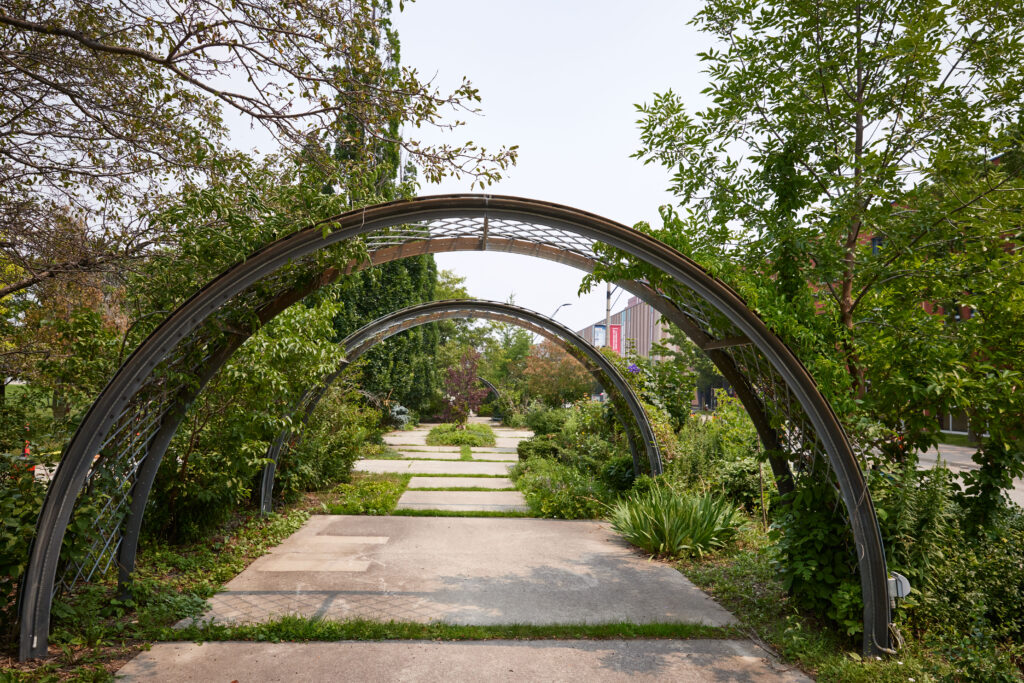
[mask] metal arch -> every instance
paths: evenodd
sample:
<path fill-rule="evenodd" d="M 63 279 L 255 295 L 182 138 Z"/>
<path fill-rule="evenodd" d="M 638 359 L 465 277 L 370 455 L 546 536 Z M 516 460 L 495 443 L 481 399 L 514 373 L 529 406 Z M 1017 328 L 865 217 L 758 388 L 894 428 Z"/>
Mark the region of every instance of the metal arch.
<path fill-rule="evenodd" d="M 501 395 L 494 384 L 482 377 L 477 376 L 477 380 L 486 386 L 489 390 L 496 398 L 500 399 Z"/>
<path fill-rule="evenodd" d="M 549 318 L 524 308 L 505 303 L 481 300 L 441 300 L 408 307 L 386 315 L 358 329 L 339 343 L 345 350 L 345 362 L 318 386 L 306 392 L 300 400 L 296 415 L 301 411 L 300 428 L 305 425 L 320 399 L 342 370 L 374 346 L 401 332 L 436 321 L 463 318 L 480 318 L 505 322 L 525 328 L 554 342 L 579 359 L 606 389 L 610 386 L 624 402 L 639 432 L 652 474 L 661 474 L 663 469 L 659 447 L 648 417 L 638 397 L 613 364 L 588 342 L 568 328 Z M 268 514 L 272 507 L 272 495 L 276 468 L 285 444 L 296 431 L 285 428 L 269 448 L 266 456 L 269 461 L 265 466 L 262 475 L 260 507 L 262 513 Z M 629 424 L 620 414 L 619 418 L 629 443 L 635 474 L 640 475 L 639 448 Z M 478 378 L 496 393 L 491 382 Z"/>
<path fill-rule="evenodd" d="M 782 451 L 813 464 L 800 476 L 814 476 L 814 465 L 826 464 L 835 476 L 855 541 L 864 603 L 864 650 L 868 655 L 889 652 L 889 608 L 884 550 L 870 496 L 857 460 L 838 419 L 801 363 L 728 286 L 712 277 L 687 257 L 649 236 L 595 215 L 547 202 L 481 195 L 449 195 L 394 202 L 348 212 L 276 241 L 218 276 L 170 315 L 129 357 L 94 403 L 66 448 L 41 511 L 19 599 L 21 658 L 46 655 L 51 602 L 56 589 L 61 546 L 78 497 L 92 477 L 94 454 L 105 453 L 98 465 L 119 486 L 94 522 L 93 544 L 83 556 L 67 562 L 60 581 L 68 585 L 98 569 L 108 553 L 116 552 L 123 507 L 145 505 L 146 490 L 124 488 L 162 457 L 161 439 L 175 428 L 180 413 L 197 391 L 195 377 L 218 367 L 214 359 L 233 343 L 224 333 L 225 325 L 248 313 L 265 322 L 290 304 L 287 294 L 301 290 L 289 279 L 301 272 L 314 290 L 338 275 L 310 258 L 314 253 L 359 238 L 373 257 L 389 260 L 421 253 L 464 249 L 497 250 L 514 243 L 516 251 L 568 262 L 601 262 L 594 245 L 603 242 L 667 276 L 654 295 L 670 303 L 690 329 L 718 346 L 708 348 L 712 357 L 725 358 L 746 381 Z"/>

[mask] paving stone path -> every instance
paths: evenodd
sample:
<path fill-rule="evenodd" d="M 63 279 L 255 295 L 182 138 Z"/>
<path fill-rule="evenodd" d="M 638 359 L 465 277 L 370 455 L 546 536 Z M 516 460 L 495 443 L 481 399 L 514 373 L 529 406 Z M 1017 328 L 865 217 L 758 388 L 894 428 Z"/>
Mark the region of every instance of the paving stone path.
<path fill-rule="evenodd" d="M 497 428 L 497 446 L 471 449 L 472 458 L 465 461 L 459 448 L 425 446 L 428 424 L 414 430 L 390 433 L 385 440 L 400 458 L 359 460 L 358 471 L 413 473 L 397 508 L 428 516 L 312 516 L 301 529 L 243 571 L 212 598 L 204 619 L 222 623 L 258 623 L 289 615 L 344 620 L 356 618 L 477 625 L 535 624 L 688 623 L 721 626 L 736 624 L 734 617 L 672 567 L 645 559 L 602 522 L 541 519 L 439 516 L 441 512 L 520 512 L 529 509 L 507 474 L 515 458 L 515 444 L 530 432 Z M 748 640 L 659 640 L 627 639 L 594 641 L 536 640 L 461 642 L 407 641 L 306 643 L 158 643 L 117 672 L 127 681 L 438 681 L 761 681 L 795 683 L 810 680 Z"/>
<path fill-rule="evenodd" d="M 430 481 L 431 477 L 414 477 L 398 502 L 397 509 L 472 512 L 524 512 L 529 510 L 523 495 L 517 491 L 499 491 L 419 490 L 445 488 L 455 489 L 481 488 L 481 477 L 468 477 L 463 475 L 484 474 L 502 477 L 518 458 L 515 447 L 521 439 L 531 436 L 533 432 L 493 426 L 497 444 L 492 447 L 472 447 L 472 460 L 464 460 L 459 447 L 426 445 L 426 437 L 433 425 L 425 424 L 412 430 L 395 432 L 385 436 L 385 443 L 402 457 L 397 460 L 359 460 L 354 469 L 362 471 L 452 475 L 444 478 L 448 483 L 442 484 Z M 510 482 L 501 488 L 513 487 Z"/>

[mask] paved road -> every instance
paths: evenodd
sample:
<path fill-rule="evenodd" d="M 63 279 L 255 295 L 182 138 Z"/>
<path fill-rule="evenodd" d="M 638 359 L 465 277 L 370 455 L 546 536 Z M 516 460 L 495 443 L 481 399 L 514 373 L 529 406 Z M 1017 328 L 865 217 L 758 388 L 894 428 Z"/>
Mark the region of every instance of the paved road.
<path fill-rule="evenodd" d="M 928 468 L 934 467 L 939 457 L 950 470 L 957 473 L 972 470 L 976 470 L 980 467 L 971 459 L 977 449 L 968 447 L 940 444 L 938 448 L 934 447 L 919 455 L 919 467 Z M 1011 500 L 1019 506 L 1024 507 L 1024 479 L 1016 479 L 1014 489 L 1008 492 Z"/>

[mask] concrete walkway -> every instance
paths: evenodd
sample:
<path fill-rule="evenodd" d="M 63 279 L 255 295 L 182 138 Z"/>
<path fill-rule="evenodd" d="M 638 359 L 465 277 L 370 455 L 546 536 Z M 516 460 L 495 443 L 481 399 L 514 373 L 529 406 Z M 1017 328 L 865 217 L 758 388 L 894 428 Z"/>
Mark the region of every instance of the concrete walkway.
<path fill-rule="evenodd" d="M 444 478 L 449 484 L 420 485 L 420 488 L 450 488 L 454 489 L 479 488 L 480 477 L 467 477 L 459 475 L 504 475 L 518 459 L 515 447 L 521 439 L 531 436 L 532 432 L 493 426 L 498 447 L 471 447 L 472 460 L 464 460 L 460 448 L 451 446 L 428 446 L 425 441 L 431 427 L 427 425 L 411 430 L 392 432 L 384 437 L 385 442 L 402 457 L 396 460 L 360 460 L 354 465 L 357 471 L 452 475 Z M 417 491 L 411 485 L 398 501 L 396 508 L 402 510 L 434 510 L 446 512 L 527 512 L 529 507 L 519 491 Z M 478 418 L 476 422 L 487 422 Z"/>
<path fill-rule="evenodd" d="M 517 624 L 690 622 L 716 626 L 734 624 L 735 618 L 668 564 L 647 561 L 602 522 L 512 518 L 350 516 L 313 516 L 299 531 L 245 569 L 210 600 L 211 608 L 205 617 L 224 623 L 256 623 L 291 614 L 338 619 L 359 618 L 423 622 L 439 620 L 463 625 Z"/>
<path fill-rule="evenodd" d="M 430 642 L 412 641 L 312 643 L 256 643 L 228 642 L 203 644 L 179 643 L 158 644 L 123 667 L 118 675 L 129 682 L 160 680 L 185 682 L 230 681 L 257 683 L 304 681 L 556 681 L 594 683 L 662 681 L 697 683 L 721 681 L 779 683 L 802 683 L 811 680 L 798 671 L 781 665 L 750 641 L 716 640 L 639 640 Z"/>
<path fill-rule="evenodd" d="M 656 623 L 690 623 L 718 626 L 735 625 L 736 619 L 670 565 L 650 561 L 627 544 L 603 522 L 520 518 L 409 516 L 318 516 L 311 517 L 297 532 L 246 568 L 211 599 L 205 619 L 221 623 L 258 623 L 289 615 L 342 620 L 361 618 L 382 621 L 443 622 L 462 625 Z M 810 680 L 747 640 L 622 640 L 412 641 L 289 643 L 158 643 L 117 672 L 127 681 L 431 681 L 721 681 L 803 682 Z M 473 460 L 452 459 L 452 447 L 424 447 L 427 427 L 388 436 L 404 455 L 402 459 L 359 460 L 357 471 L 446 475 L 413 477 L 398 504 L 405 509 L 455 511 L 526 510 L 525 502 L 506 475 L 512 462 L 486 462 L 501 454 L 493 449 L 473 449 Z M 529 433 L 503 429 L 506 452 Z"/>

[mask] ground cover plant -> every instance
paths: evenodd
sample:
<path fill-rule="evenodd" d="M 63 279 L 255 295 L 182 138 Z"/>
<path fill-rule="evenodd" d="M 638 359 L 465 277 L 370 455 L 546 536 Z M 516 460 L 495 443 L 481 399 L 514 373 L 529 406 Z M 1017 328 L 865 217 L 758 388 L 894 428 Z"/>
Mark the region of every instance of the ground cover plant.
<path fill-rule="evenodd" d="M 199 616 L 206 609 L 206 600 L 253 561 L 296 531 L 322 505 L 316 495 L 309 495 L 302 500 L 283 507 L 265 518 L 252 509 L 242 512 L 223 523 L 199 541 L 179 544 L 156 538 L 147 538 L 141 548 L 129 596 L 116 596 L 116 575 L 110 573 L 55 603 L 50 649 L 51 659 L 20 664 L 16 660 L 15 639 L 5 639 L 0 656 L 3 666 L 0 671 L 4 679 L 34 681 L 67 680 L 113 680 L 112 672 L 152 641 L 160 639 L 169 627 L 180 620 Z"/>
<path fill-rule="evenodd" d="M 409 474 L 369 473 L 355 473 L 350 482 L 339 484 L 331 490 L 324 504 L 325 510 L 331 514 L 348 515 L 386 515 L 391 513 L 405 489 L 411 477 Z"/>
<path fill-rule="evenodd" d="M 426 438 L 427 445 L 437 446 L 441 445 L 462 446 L 493 446 L 495 442 L 495 434 L 489 425 L 481 423 L 470 423 L 462 425 L 455 423 L 443 423 L 432 428 Z"/>

